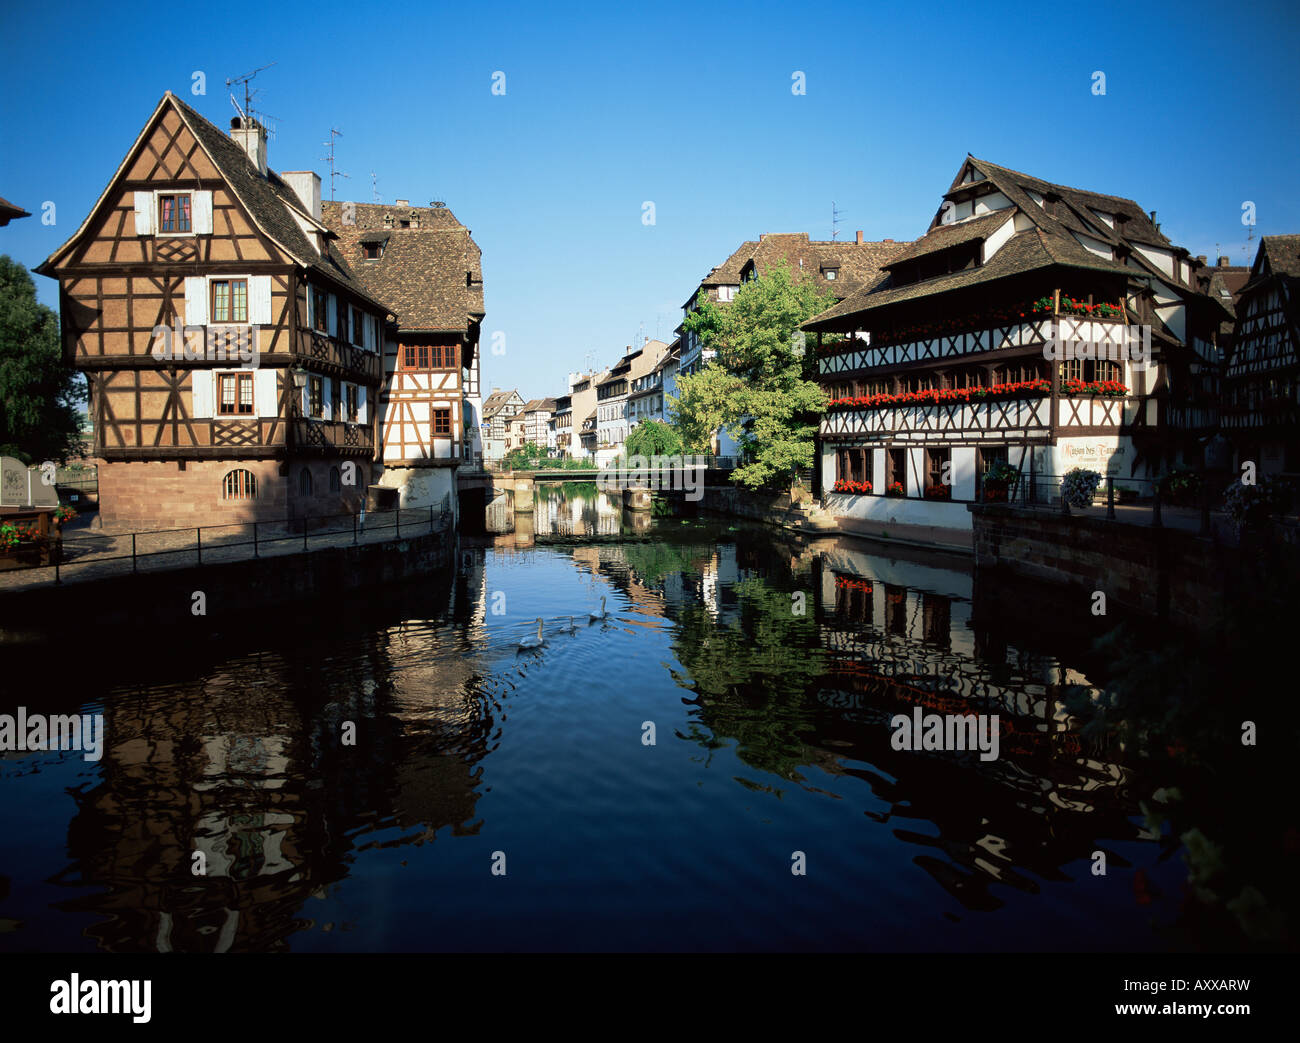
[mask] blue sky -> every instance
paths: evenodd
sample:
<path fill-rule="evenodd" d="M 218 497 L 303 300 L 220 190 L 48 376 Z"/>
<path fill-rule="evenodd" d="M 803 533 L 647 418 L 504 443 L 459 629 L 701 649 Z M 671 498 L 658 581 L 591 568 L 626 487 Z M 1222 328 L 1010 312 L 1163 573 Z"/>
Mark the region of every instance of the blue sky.
<path fill-rule="evenodd" d="M 514 4 L 368 6 L 321 3 L 225 8 L 221 28 L 211 6 L 132 5 L 130 17 L 100 4 L 6 6 L 0 52 L 0 194 L 37 215 L 0 230 L 0 250 L 33 267 L 77 228 L 164 91 L 171 88 L 221 126 L 232 113 L 224 80 L 274 61 L 257 79 L 259 109 L 279 118 L 269 152 L 273 168 L 326 170 L 323 141 L 338 126 L 338 197 L 370 201 L 372 170 L 383 202 L 445 200 L 482 246 L 487 308 L 483 340 L 505 333 L 505 355 L 484 354 L 485 386 L 518 387 L 525 398 L 561 393 L 570 370 L 612 362 L 640 333 L 670 339 L 683 303 L 709 269 L 761 232 L 803 232 L 829 239 L 832 200 L 841 212 L 841 237 L 912 239 L 922 232 L 967 152 L 1052 181 L 1136 199 L 1180 246 L 1249 263 L 1242 202 L 1256 203 L 1256 235 L 1298 231 L 1300 9 L 1291 4 L 1154 3 L 922 5 L 654 4 L 650 8 Z M 57 307 L 55 283 L 36 276 L 42 300 Z M 206 96 L 191 94 L 194 71 L 206 73 Z M 38 220 L 46 200 L 56 205 L 53 227 Z M 1106 73 L 1106 95 L 1092 94 L 1094 71 Z M 807 94 L 790 91 L 795 71 L 806 74 Z M 496 71 L 505 72 L 505 96 L 490 92 Z M 655 203 L 655 224 L 641 221 L 646 200 Z"/>

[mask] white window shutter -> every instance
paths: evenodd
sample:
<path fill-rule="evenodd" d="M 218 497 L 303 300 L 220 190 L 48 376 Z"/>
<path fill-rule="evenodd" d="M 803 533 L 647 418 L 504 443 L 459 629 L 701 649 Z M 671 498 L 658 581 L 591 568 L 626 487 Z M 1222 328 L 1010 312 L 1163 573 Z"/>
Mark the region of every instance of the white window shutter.
<path fill-rule="evenodd" d="M 192 399 L 191 415 L 196 419 L 208 419 L 214 417 L 215 407 L 214 380 L 213 370 L 205 369 L 195 369 L 191 371 Z"/>
<path fill-rule="evenodd" d="M 271 326 L 271 276 L 254 276 L 249 279 L 249 320 L 253 325 Z"/>
<path fill-rule="evenodd" d="M 134 191 L 135 229 L 137 236 L 154 235 L 154 222 L 155 200 L 154 193 L 150 191 Z"/>
<path fill-rule="evenodd" d="M 192 228 L 195 233 L 201 235 L 209 235 L 213 233 L 213 195 L 211 191 L 205 190 L 192 193 Z"/>
<path fill-rule="evenodd" d="M 256 415 L 260 417 L 277 417 L 279 413 L 279 405 L 277 375 L 277 370 L 269 370 L 259 369 L 254 372 L 254 392 Z"/>
<path fill-rule="evenodd" d="M 308 418 L 312 416 L 310 409 L 310 384 L 311 376 L 309 375 L 305 381 L 301 391 L 301 417 Z"/>
<path fill-rule="evenodd" d="M 327 302 L 328 312 L 327 331 L 330 337 L 337 336 L 337 299 L 335 295 L 331 294 L 327 296 Z"/>
<path fill-rule="evenodd" d="M 324 376 L 321 380 L 322 386 L 322 414 L 324 419 L 329 420 L 333 419 L 332 394 L 333 380 Z"/>
<path fill-rule="evenodd" d="M 367 388 L 364 386 L 360 386 L 358 392 L 358 424 L 364 424 L 368 423 L 367 408 Z"/>
<path fill-rule="evenodd" d="M 185 325 L 190 326 L 206 326 L 208 322 L 208 291 L 206 278 L 201 276 L 185 277 L 185 292 L 186 306 Z"/>
<path fill-rule="evenodd" d="M 307 309 L 307 327 L 309 331 L 315 331 L 315 295 L 313 286 L 308 282 L 306 285 Z"/>

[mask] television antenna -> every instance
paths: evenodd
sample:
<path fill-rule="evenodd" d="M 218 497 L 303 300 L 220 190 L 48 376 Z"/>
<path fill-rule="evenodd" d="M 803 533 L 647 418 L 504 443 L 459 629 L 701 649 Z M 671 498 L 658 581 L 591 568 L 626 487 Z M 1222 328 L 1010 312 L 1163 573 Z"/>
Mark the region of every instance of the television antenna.
<path fill-rule="evenodd" d="M 372 183 L 372 202 L 378 205 L 382 201 L 377 189 L 377 176 L 375 172 L 371 170 L 370 175 Z"/>
<path fill-rule="evenodd" d="M 268 140 L 274 137 L 274 125 L 279 118 L 263 112 L 254 112 L 253 103 L 261 92 L 261 88 L 255 89 L 251 87 L 251 82 L 257 74 L 277 64 L 277 62 L 272 62 L 241 76 L 228 78 L 224 81 L 228 89 L 236 84 L 243 85 L 244 103 L 242 109 L 231 93 L 231 103 L 242 118 L 248 120 L 256 119 L 267 131 Z"/>
<path fill-rule="evenodd" d="M 832 201 L 832 241 L 836 241 L 838 236 L 838 223 L 842 212 L 837 209 L 835 201 Z"/>
<path fill-rule="evenodd" d="M 336 170 L 335 147 L 335 139 L 342 136 L 342 132 L 332 127 L 330 131 L 330 140 L 323 143 L 328 149 L 328 155 L 321 158 L 328 164 L 330 171 L 330 200 L 334 202 L 335 192 L 335 181 L 336 177 L 350 178 L 349 174 Z"/>

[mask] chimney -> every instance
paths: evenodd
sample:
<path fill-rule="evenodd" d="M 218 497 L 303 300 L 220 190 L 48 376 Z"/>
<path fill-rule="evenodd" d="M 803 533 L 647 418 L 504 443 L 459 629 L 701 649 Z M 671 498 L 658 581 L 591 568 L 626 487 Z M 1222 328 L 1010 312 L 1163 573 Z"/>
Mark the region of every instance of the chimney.
<path fill-rule="evenodd" d="M 322 216 L 321 199 L 321 178 L 314 171 L 282 171 L 280 175 L 283 181 L 294 191 L 306 212 L 319 222 Z"/>
<path fill-rule="evenodd" d="M 882 240 L 882 242 L 887 243 L 894 243 L 894 240 L 891 238 L 887 238 Z"/>
<path fill-rule="evenodd" d="M 261 176 L 265 177 L 267 173 L 267 130 L 255 120 L 245 117 L 233 117 L 231 121 L 230 136 L 246 153 Z"/>
<path fill-rule="evenodd" d="M 1228 256 L 1219 256 L 1217 259 L 1217 267 L 1225 267 L 1229 266 L 1230 261 Z"/>
<path fill-rule="evenodd" d="M 861 230 L 857 230 L 856 235 L 856 241 L 858 245 L 862 245 L 864 242 L 864 232 Z"/>
<path fill-rule="evenodd" d="M 395 201 L 395 205 L 401 207 L 409 207 L 409 199 L 398 199 Z"/>
<path fill-rule="evenodd" d="M 1201 266 L 1207 266 L 1208 261 L 1207 255 L 1197 255 L 1196 259 Z"/>

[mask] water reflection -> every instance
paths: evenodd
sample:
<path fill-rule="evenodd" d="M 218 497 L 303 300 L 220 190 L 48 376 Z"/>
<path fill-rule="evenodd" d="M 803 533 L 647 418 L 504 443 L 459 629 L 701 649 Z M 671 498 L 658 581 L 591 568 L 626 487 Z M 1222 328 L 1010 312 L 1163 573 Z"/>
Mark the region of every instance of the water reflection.
<path fill-rule="evenodd" d="M 26 780 L 1 760 L 0 868 L 20 884 L 0 893 L 1 948 L 78 947 L 60 916 L 100 949 L 221 952 L 321 947 L 325 927 L 359 939 L 339 948 L 640 947 L 1007 948 L 1052 923 L 1062 948 L 1088 944 L 1088 928 L 1069 925 L 1075 902 L 1112 930 L 1109 945 L 1148 945 L 1145 921 L 1097 882 L 1057 895 L 1053 886 L 1087 879 L 1087 861 L 1100 847 L 1122 868 L 1146 842 L 1130 792 L 1134 769 L 1081 742 L 1061 707 L 1065 691 L 1096 691 L 1077 660 L 1024 642 L 976 614 L 970 573 L 920 557 L 883 557 L 849 541 L 808 542 L 777 532 L 673 515 L 632 518 L 592 484 L 539 494 L 531 528 L 463 552 L 452 581 L 377 592 L 366 602 L 311 607 L 269 641 L 256 630 L 210 643 L 105 654 L 101 685 L 108 743 L 102 764 L 75 777 L 73 763 L 50 754 L 34 763 L 62 788 L 47 800 L 44 840 L 29 851 L 12 839 Z M 1001 758 L 893 750 L 887 719 L 912 711 L 997 713 L 1002 723 Z M 783 899 L 788 866 L 765 878 L 753 868 L 792 846 L 819 847 L 820 892 L 796 904 Z M 655 539 L 529 548 L 535 537 L 627 534 L 641 524 Z M 562 636 L 556 622 L 593 606 L 607 594 L 612 619 Z M 520 660 L 513 646 L 539 614 L 547 621 L 548 647 Z M 487 854 L 500 845 L 520 867 L 507 889 L 486 872 Z M 638 733 L 644 720 L 658 721 L 658 752 L 647 754 Z M 973 911 L 1002 917 L 945 935 Z M 453 905 L 427 908 L 430 892 L 456 894 Z M 691 892 L 691 927 L 682 924 L 683 886 Z"/>

